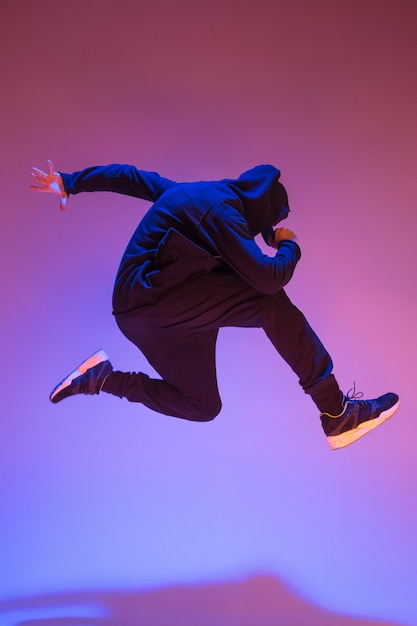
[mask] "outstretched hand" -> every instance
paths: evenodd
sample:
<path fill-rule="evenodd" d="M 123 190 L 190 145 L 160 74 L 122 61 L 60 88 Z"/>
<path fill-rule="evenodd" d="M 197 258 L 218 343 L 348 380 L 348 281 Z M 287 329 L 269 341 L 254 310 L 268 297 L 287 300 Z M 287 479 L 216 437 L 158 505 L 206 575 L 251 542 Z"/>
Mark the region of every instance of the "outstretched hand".
<path fill-rule="evenodd" d="M 57 172 L 54 171 L 54 167 L 51 161 L 47 160 L 49 172 L 44 172 L 36 167 L 32 167 L 31 175 L 37 184 L 29 186 L 31 190 L 39 192 L 46 192 L 53 193 L 60 196 L 60 207 L 61 211 L 65 211 L 68 197 L 66 193 L 61 175 Z"/>

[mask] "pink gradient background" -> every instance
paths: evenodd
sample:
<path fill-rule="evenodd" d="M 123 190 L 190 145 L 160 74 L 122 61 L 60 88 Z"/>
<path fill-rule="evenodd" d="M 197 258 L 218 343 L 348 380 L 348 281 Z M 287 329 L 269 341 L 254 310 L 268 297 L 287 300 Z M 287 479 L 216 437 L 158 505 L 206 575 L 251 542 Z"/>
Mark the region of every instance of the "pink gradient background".
<path fill-rule="evenodd" d="M 229 584 L 263 575 L 287 584 L 299 599 L 333 613 L 417 625 L 416 370 L 416 167 L 417 163 L 416 8 L 415 0 L 210 0 L 117 0 L 8 2 L 0 22 L 1 78 L 1 274 L 2 278 L 1 341 L 2 418 L 0 424 L 0 587 L 4 624 L 18 623 L 19 598 L 106 589 L 139 591 L 175 585 Z M 44 167 L 49 157 L 63 172 L 111 162 L 127 162 L 177 180 L 232 177 L 261 162 L 280 166 L 293 210 L 287 224 L 299 234 L 303 256 L 288 291 L 332 353 L 337 377 L 346 392 L 355 383 L 368 397 L 394 389 L 402 398 L 401 410 L 388 424 L 351 448 L 335 453 L 328 451 L 315 407 L 260 331 L 228 329 L 221 333 L 218 346 L 218 373 L 224 408 L 215 422 L 199 425 L 165 417 L 112 397 L 76 398 L 55 407 L 48 400 L 49 391 L 66 372 L 96 349 L 104 346 L 117 368 L 151 371 L 143 357 L 120 334 L 111 315 L 111 291 L 119 260 L 132 231 L 149 204 L 109 193 L 72 197 L 64 215 L 53 197 L 29 192 L 31 165 Z M 234 622 L 212 617 L 207 624 L 252 624 L 241 617 Z M 286 623 L 275 606 L 277 622 L 255 617 L 253 624 Z M 243 590 L 257 601 L 258 585 Z M 14 600 L 14 622 L 6 603 Z M 193 623 L 206 624 L 201 613 Z"/>

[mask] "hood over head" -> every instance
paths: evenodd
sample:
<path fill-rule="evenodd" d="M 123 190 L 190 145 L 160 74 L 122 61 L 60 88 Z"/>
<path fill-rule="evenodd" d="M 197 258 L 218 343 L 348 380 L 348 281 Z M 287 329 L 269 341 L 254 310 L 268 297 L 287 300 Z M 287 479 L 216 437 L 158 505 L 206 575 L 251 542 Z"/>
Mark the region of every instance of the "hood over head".
<path fill-rule="evenodd" d="M 244 215 L 249 227 L 252 236 L 255 236 L 266 231 L 288 216 L 289 210 L 289 205 L 287 193 L 283 185 L 279 182 L 280 174 L 280 170 L 271 165 L 259 165 L 241 174 L 237 180 L 232 181 L 228 181 L 231 185 L 243 204 L 244 210 Z"/>

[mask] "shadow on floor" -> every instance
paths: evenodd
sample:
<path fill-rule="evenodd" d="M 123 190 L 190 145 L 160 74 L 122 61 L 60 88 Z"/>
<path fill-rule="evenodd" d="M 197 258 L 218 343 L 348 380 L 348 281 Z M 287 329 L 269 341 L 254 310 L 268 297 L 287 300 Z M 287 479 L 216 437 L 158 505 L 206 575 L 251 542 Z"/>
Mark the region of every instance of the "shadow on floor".
<path fill-rule="evenodd" d="M 400 626 L 389 622 L 349 617 L 327 611 L 302 599 L 276 578 L 264 576 L 240 582 L 210 584 L 202 586 L 178 586 L 149 591 L 87 591 L 46 595 L 0 602 L 0 626 Z"/>

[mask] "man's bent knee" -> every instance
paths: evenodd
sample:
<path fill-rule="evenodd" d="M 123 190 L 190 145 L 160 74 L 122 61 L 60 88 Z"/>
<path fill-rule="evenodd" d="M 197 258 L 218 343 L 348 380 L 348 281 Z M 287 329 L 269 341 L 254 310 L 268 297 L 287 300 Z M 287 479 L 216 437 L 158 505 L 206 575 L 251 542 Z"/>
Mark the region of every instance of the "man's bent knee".
<path fill-rule="evenodd" d="M 210 404 L 203 405 L 199 407 L 195 407 L 190 411 L 190 415 L 186 418 L 192 421 L 204 422 L 208 422 L 214 420 L 219 414 L 222 408 L 222 404 L 220 400 L 215 403 L 211 402 Z"/>

